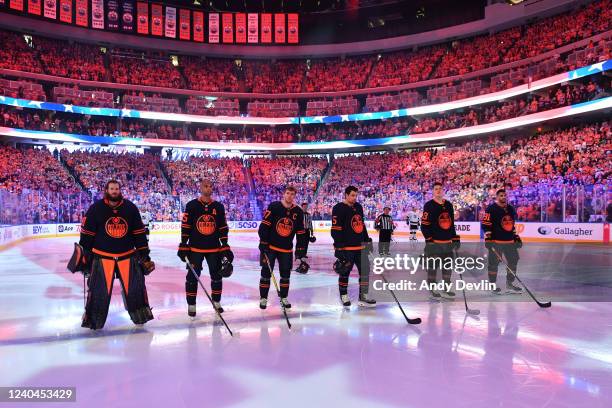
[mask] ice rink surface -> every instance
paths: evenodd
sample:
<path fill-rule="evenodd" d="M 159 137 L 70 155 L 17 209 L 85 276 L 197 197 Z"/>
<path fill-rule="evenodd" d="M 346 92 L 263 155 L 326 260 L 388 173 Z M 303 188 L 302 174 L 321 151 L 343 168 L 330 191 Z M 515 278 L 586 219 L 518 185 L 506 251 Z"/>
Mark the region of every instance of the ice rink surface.
<path fill-rule="evenodd" d="M 292 274 L 290 297 L 293 329 L 289 332 L 272 289 L 267 311 L 258 309 L 258 283 L 259 275 L 257 237 L 252 233 L 230 234 L 230 243 L 236 256 L 234 275 L 223 283 L 224 316 L 236 336 L 232 338 L 220 323 L 200 289 L 198 296 L 198 316 L 194 319 L 187 317 L 184 290 L 185 271 L 176 255 L 176 236 L 160 235 L 151 237 L 152 257 L 158 267 L 146 280 L 155 319 L 142 327 L 134 327 L 125 310 L 117 283 L 105 329 L 95 332 L 79 327 L 84 304 L 82 274 L 71 275 L 65 268 L 74 237 L 31 240 L 0 253 L 0 386 L 76 386 L 78 403 L 50 403 L 54 407 L 287 407 L 609 407 L 612 400 L 612 303 L 555 303 L 551 309 L 539 309 L 533 302 L 479 303 L 480 319 L 466 318 L 462 301 L 435 303 L 404 303 L 408 315 L 424 319 L 420 326 L 408 326 L 395 304 L 380 304 L 377 309 L 341 308 L 338 299 L 337 275 L 330 269 L 333 262 L 329 241 L 321 238 L 309 250 L 311 269 L 307 275 Z M 356 275 L 352 275 L 349 292 L 356 302 Z M 206 286 L 209 282 L 205 268 L 203 275 Z"/>

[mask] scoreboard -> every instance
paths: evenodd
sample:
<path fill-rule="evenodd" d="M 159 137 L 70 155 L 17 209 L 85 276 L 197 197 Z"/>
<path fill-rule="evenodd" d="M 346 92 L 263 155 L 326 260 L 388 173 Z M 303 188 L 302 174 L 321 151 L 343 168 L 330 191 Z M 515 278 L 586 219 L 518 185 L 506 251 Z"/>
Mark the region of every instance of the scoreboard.
<path fill-rule="evenodd" d="M 0 0 L 0 10 L 92 29 L 129 33 L 137 35 L 149 36 L 212 44 L 299 44 L 299 15 L 295 13 L 249 13 L 207 12 L 199 10 L 165 5 L 161 3 L 133 0 Z"/>

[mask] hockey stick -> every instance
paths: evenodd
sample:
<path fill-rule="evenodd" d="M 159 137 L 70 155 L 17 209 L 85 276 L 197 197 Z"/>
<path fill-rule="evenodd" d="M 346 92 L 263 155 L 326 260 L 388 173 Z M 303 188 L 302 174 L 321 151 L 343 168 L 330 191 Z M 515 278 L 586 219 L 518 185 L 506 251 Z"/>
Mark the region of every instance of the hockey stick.
<path fill-rule="evenodd" d="M 550 301 L 546 302 L 540 302 L 528 288 L 521 280 L 513 270 L 505 263 L 500 255 L 495 248 L 491 248 L 492 252 L 495 254 L 499 261 L 506 269 L 510 273 L 516 278 L 518 282 L 522 285 L 533 300 L 537 303 L 539 307 L 543 308 L 547 308 L 551 307 L 552 303 Z"/>
<path fill-rule="evenodd" d="M 391 289 L 387 289 L 391 294 L 398 306 L 401 312 L 405 318 L 408 324 L 415 325 L 419 324 L 422 322 L 421 318 L 417 317 L 418 318 L 408 318 L 406 314 L 395 294 Z M 387 286 L 388 288 L 388 282 L 384 275 L 380 274 L 383 280 Z"/>
<path fill-rule="evenodd" d="M 282 301 L 282 298 L 280 292 L 279 286 L 274 274 L 273 271 L 271 264 L 267 255 L 266 252 L 263 252 L 266 262 L 270 271 L 271 277 L 272 279 L 278 295 L 280 304 L 289 329 L 292 327 L 287 314 L 286 309 Z"/>
<path fill-rule="evenodd" d="M 86 308 L 86 290 L 85 288 L 86 284 L 86 280 L 84 272 L 83 275 L 83 294 L 84 308 Z"/>
<path fill-rule="evenodd" d="M 214 303 L 211 297 L 194 269 L 192 265 L 188 260 L 186 263 L 189 269 L 198 281 L 206 296 L 209 300 L 215 311 L 225 326 L 231 336 L 233 337 L 233 333 L 222 316 L 221 314 L 214 305 Z"/>
<path fill-rule="evenodd" d="M 465 289 L 463 286 L 462 290 L 465 308 L 466 312 L 470 315 L 476 316 L 480 314 L 480 310 L 476 309 L 470 309 L 468 306 Z M 457 252 L 453 250 L 453 258 L 457 258 Z M 462 278 L 462 273 L 458 275 Z"/>

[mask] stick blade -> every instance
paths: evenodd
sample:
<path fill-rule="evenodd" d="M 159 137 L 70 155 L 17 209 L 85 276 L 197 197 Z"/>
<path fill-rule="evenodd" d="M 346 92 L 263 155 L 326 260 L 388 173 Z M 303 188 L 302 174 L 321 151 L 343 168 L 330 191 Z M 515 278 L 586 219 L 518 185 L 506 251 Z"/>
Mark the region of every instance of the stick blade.
<path fill-rule="evenodd" d="M 417 318 L 419 317 L 412 319 L 408 319 L 408 323 L 413 325 L 417 325 L 422 323 L 422 322 L 421 318 Z"/>

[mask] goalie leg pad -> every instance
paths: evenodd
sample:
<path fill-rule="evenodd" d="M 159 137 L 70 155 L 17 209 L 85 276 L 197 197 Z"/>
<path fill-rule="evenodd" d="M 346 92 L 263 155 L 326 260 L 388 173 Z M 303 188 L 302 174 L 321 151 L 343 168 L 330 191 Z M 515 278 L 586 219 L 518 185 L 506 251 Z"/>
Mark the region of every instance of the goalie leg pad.
<path fill-rule="evenodd" d="M 119 271 L 119 278 L 122 285 L 124 295 L 125 305 L 132 321 L 136 324 L 143 324 L 154 318 L 148 300 L 148 296 L 145 283 L 145 277 L 140 265 L 137 261 L 135 256 L 130 258 L 118 261 L 117 264 Z"/>
<path fill-rule="evenodd" d="M 87 284 L 88 289 L 85 310 L 82 320 L 82 327 L 88 328 L 95 330 L 103 328 L 108 314 L 114 278 L 115 261 L 95 257 L 92 264 L 91 274 L 88 279 Z"/>

